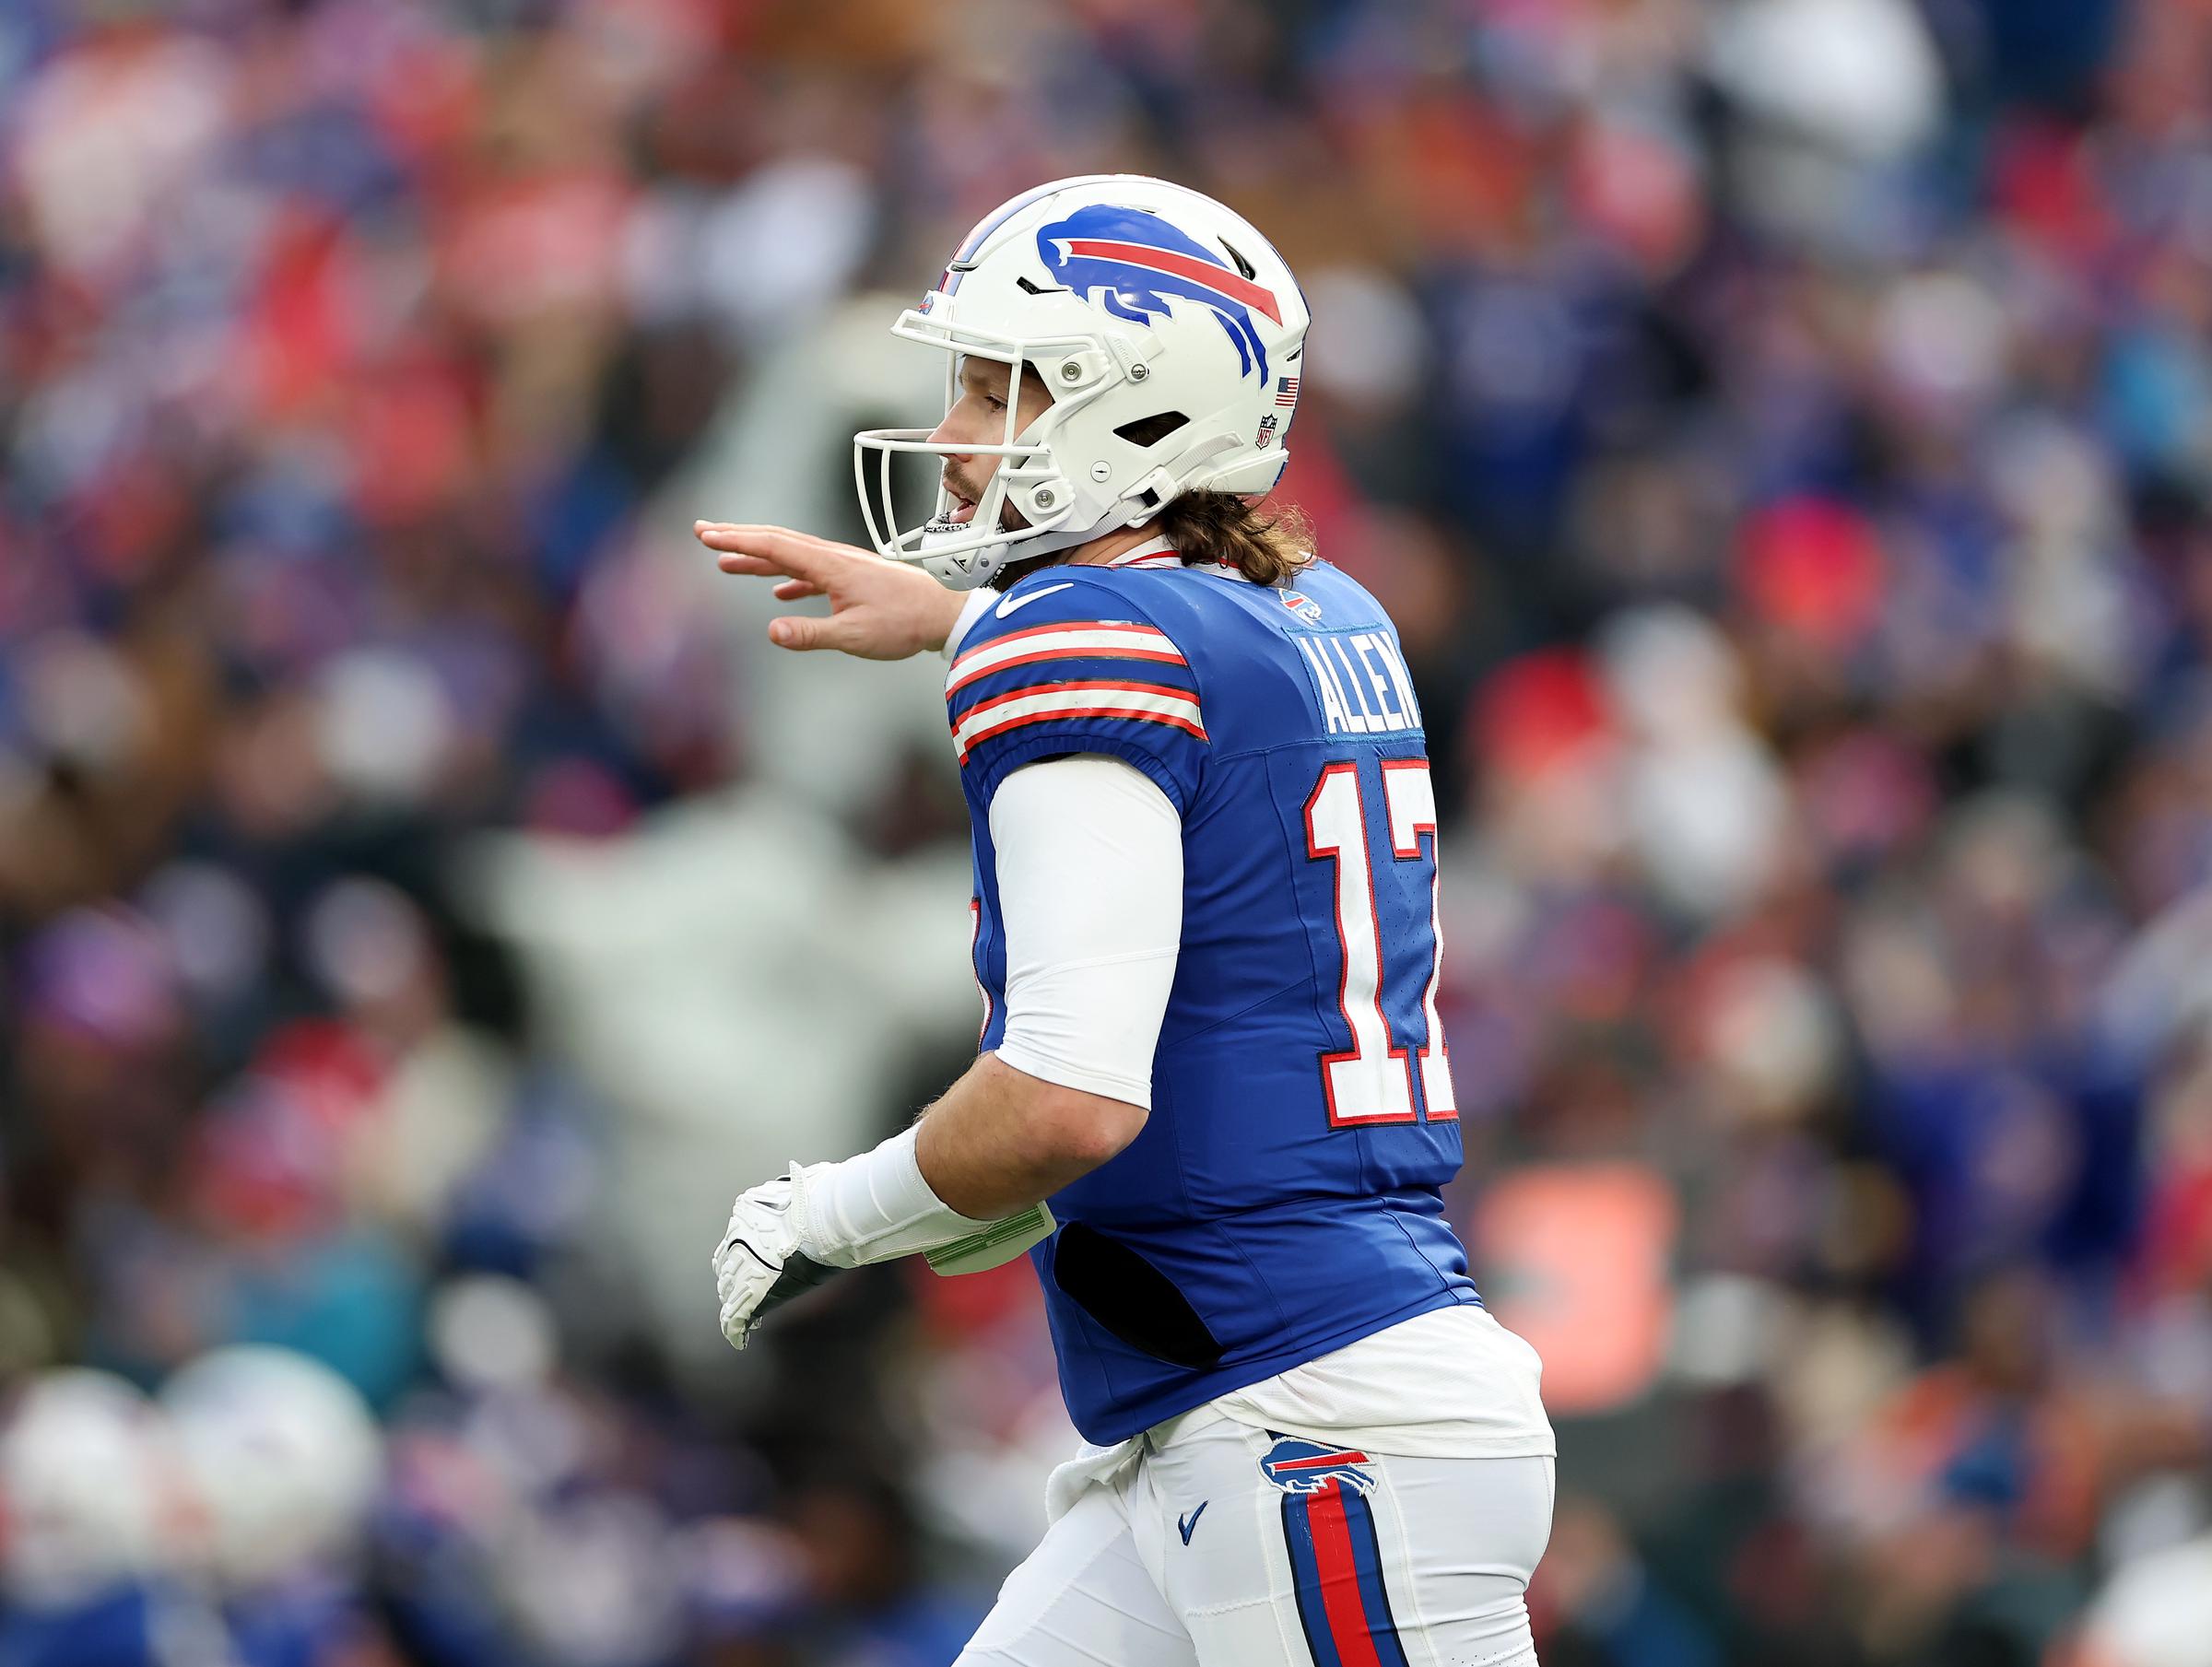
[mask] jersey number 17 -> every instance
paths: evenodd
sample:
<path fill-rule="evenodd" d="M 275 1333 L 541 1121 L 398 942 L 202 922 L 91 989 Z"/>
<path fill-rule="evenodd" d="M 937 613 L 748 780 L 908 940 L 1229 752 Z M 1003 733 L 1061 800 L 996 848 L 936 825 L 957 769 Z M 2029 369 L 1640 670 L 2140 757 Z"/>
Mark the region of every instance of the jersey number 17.
<path fill-rule="evenodd" d="M 1320 1059 L 1332 1127 L 1414 1121 L 1414 1051 L 1397 1040 L 1383 1005 L 1383 953 L 1366 801 L 1355 762 L 1327 764 L 1304 805 L 1308 858 L 1334 862 L 1334 912 L 1342 955 L 1338 1002 L 1354 1046 Z M 1381 763 L 1382 809 L 1393 860 L 1399 863 L 1428 861 L 1430 960 L 1420 1008 L 1422 1038 L 1418 1052 L 1422 1105 L 1430 1121 L 1456 1119 L 1457 1111 L 1437 1002 L 1441 953 L 1435 849 L 1436 810 L 1432 778 L 1425 759 L 1394 759 Z"/>

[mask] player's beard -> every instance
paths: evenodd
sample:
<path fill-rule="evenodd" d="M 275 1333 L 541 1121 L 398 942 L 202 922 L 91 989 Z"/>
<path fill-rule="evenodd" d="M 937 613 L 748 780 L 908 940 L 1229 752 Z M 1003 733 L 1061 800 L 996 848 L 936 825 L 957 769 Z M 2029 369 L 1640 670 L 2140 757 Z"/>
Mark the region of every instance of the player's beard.
<path fill-rule="evenodd" d="M 1055 552 L 1006 561 L 991 581 L 993 588 L 1003 592 L 1031 573 L 1062 564 L 1067 559 L 1068 552 Z M 972 493 L 968 481 L 948 465 L 943 473 L 947 491 L 979 503 L 990 482 L 987 476 Z M 1003 502 L 999 513 L 999 530 L 1009 532 L 1030 524 L 1025 516 L 1009 502 Z"/>

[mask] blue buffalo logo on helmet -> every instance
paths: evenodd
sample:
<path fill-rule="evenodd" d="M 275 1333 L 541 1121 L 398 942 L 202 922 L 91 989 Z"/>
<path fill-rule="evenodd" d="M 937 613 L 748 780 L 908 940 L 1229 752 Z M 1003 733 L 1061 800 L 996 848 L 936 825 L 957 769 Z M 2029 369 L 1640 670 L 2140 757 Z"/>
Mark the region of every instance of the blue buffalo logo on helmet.
<path fill-rule="evenodd" d="M 1259 1462 L 1266 1480 L 1288 1492 L 1300 1494 L 1324 1492 L 1333 1479 L 1363 1495 L 1373 1487 L 1373 1478 L 1362 1466 L 1371 1462 L 1363 1452 L 1330 1446 L 1298 1437 L 1279 1437 Z"/>
<path fill-rule="evenodd" d="M 1241 374 L 1268 375 L 1266 354 L 1251 314 L 1256 311 L 1280 325 L 1282 310 L 1275 293 L 1244 276 L 1158 215 L 1133 208 L 1093 204 L 1038 231 L 1038 251 L 1048 271 L 1067 288 L 1115 316 L 1148 327 L 1153 317 L 1170 317 L 1169 298 L 1180 298 L 1210 307 L 1239 352 Z"/>

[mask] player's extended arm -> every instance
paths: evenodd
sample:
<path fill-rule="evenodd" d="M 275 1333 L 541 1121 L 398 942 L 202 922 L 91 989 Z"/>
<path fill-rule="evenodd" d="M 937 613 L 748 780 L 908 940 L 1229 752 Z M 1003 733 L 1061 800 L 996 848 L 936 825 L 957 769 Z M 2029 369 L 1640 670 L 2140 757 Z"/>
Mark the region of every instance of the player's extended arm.
<path fill-rule="evenodd" d="M 918 569 L 851 546 L 773 526 L 696 522 L 695 536 L 719 555 L 718 566 L 729 574 L 779 578 L 771 594 L 785 602 L 824 595 L 830 602 L 830 616 L 782 616 L 770 622 L 770 639 L 779 646 L 796 651 L 832 649 L 865 659 L 895 660 L 943 647 L 966 601 Z"/>

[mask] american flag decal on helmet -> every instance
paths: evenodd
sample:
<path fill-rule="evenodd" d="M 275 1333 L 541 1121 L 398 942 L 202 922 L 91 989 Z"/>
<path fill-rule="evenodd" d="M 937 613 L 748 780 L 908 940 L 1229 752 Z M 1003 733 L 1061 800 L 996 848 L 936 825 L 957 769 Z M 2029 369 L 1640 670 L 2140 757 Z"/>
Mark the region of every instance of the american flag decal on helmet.
<path fill-rule="evenodd" d="M 1300 379 L 1294 376 L 1287 376 L 1279 379 L 1277 388 L 1275 405 L 1287 407 L 1294 405 L 1298 393 Z"/>

